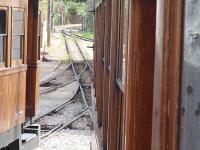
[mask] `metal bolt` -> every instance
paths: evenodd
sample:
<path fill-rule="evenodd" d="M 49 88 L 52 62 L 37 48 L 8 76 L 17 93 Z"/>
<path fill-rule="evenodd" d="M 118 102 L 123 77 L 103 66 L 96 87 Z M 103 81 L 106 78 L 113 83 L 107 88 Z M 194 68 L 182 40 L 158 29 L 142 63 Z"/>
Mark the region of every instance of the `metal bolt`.
<path fill-rule="evenodd" d="M 198 103 L 198 107 L 196 111 L 195 112 L 196 116 L 199 116 L 200 114 L 200 103 Z"/>
<path fill-rule="evenodd" d="M 193 90 L 193 87 L 190 85 L 188 85 L 186 89 L 187 89 L 187 93 L 190 94 L 192 94 Z"/>
<path fill-rule="evenodd" d="M 182 106 L 180 112 L 181 110 L 181 115 L 182 117 L 185 113 L 185 108 L 183 107 Z"/>

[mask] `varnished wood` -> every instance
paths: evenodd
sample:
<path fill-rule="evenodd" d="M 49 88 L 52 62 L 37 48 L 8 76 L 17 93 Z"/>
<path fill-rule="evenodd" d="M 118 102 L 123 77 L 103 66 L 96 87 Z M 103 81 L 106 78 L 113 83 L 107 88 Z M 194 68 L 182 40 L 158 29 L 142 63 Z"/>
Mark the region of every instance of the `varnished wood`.
<path fill-rule="evenodd" d="M 162 4 L 158 3 L 163 11 L 157 22 L 158 26 L 157 31 L 156 42 L 158 45 L 156 46 L 157 52 L 162 54 L 162 59 L 158 62 L 162 64 L 161 66 L 157 65 L 155 69 L 162 79 L 161 83 L 155 81 L 154 86 L 162 85 L 160 86 L 161 94 L 162 95 L 154 94 L 154 104 L 153 127 L 153 131 L 152 148 L 156 150 L 177 150 L 178 124 L 179 99 L 179 91 L 180 69 L 180 61 L 181 43 L 182 19 L 182 6 L 183 0 L 172 1 L 166 1 Z M 160 55 L 156 55 L 156 60 L 160 59 Z M 158 30 L 161 28 L 162 30 Z M 156 91 L 153 92 L 156 93 Z"/>
<path fill-rule="evenodd" d="M 28 66 L 27 75 L 27 86 L 29 87 L 26 92 L 26 115 L 30 117 L 32 117 L 36 115 L 38 111 L 39 105 L 39 58 L 40 46 L 38 33 L 40 25 L 39 22 L 39 15 L 41 10 L 39 8 L 42 8 L 39 6 L 40 2 L 39 0 L 38 0 L 38 12 L 34 12 L 34 0 L 30 0 L 29 3 L 29 9 L 28 28 L 28 45 L 27 62 Z"/>
<path fill-rule="evenodd" d="M 12 10 L 11 7 L 8 7 L 8 21 L 7 19 L 8 23 L 8 28 L 7 26 L 8 30 L 7 43 L 6 58 L 6 67 L 11 67 L 11 49 L 12 35 L 12 29 L 11 31 L 12 25 L 9 21 L 12 20 L 12 13 L 11 15 Z"/>
<path fill-rule="evenodd" d="M 0 129 L 0 133 L 4 132 L 25 121 L 25 100 L 26 80 L 26 71 L 20 71 L 18 72 L 11 72 L 10 75 L 2 75 L 1 77 L 1 71 L 0 74 L 0 105 L 0 122 L 1 124 Z"/>
<path fill-rule="evenodd" d="M 119 89 L 116 85 L 116 77 L 117 57 L 117 53 L 119 36 L 119 20 L 120 22 L 118 15 L 119 5 L 119 1 L 117 0 L 112 2 L 112 15 L 111 20 L 112 24 L 111 29 L 111 34 L 110 53 L 110 64 L 111 66 L 109 80 L 109 90 L 110 88 L 109 95 L 109 100 L 108 107 L 109 109 L 108 114 L 109 112 L 108 118 L 109 122 L 108 123 L 108 149 L 111 150 L 116 150 L 118 146 L 118 129 L 117 125 L 118 121 L 119 111 L 118 111 L 120 107 L 119 105 L 119 101 L 116 99 L 120 98 L 118 94 L 120 90 Z"/>
<path fill-rule="evenodd" d="M 26 61 L 26 55 L 25 55 L 27 47 L 26 48 L 27 40 L 26 29 L 28 5 L 28 0 L 12 0 L 4 1 L 0 0 L 0 5 L 1 7 L 5 7 L 7 10 L 7 32 L 8 36 L 7 37 L 6 46 L 5 67 L 1 67 L 0 70 L 0 125 L 0 134 L 24 122 L 25 120 L 25 107 L 26 99 L 25 95 L 26 91 L 26 72 L 27 68 Z M 11 65 L 12 59 L 11 61 L 12 47 L 12 11 L 15 9 L 23 9 L 24 11 L 25 17 L 24 21 L 25 25 L 25 32 L 23 50 L 24 48 L 23 55 L 24 53 L 23 62 L 25 64 L 22 64 L 22 59 L 19 64 Z"/>
<path fill-rule="evenodd" d="M 0 0 L 0 6 L 16 7 L 21 8 L 27 8 L 28 6 L 28 0 L 5 0 L 7 1 L 3 0 Z"/>
<path fill-rule="evenodd" d="M 105 19 L 105 26 L 104 33 L 105 31 L 104 38 L 104 56 L 105 60 L 104 65 L 104 70 L 103 87 L 104 87 L 103 92 L 103 144 L 105 149 L 107 149 L 107 142 L 108 124 L 108 114 L 109 94 L 110 89 L 109 86 L 109 72 L 108 67 L 110 64 L 109 59 L 110 61 L 110 49 L 111 25 L 111 6 L 112 0 L 105 0 L 104 3 L 105 7 L 105 11 L 104 15 Z"/>
<path fill-rule="evenodd" d="M 99 126 L 102 126 L 103 108 L 103 83 L 104 69 L 103 58 L 104 60 L 104 33 L 105 35 L 104 28 L 105 28 L 104 7 L 103 3 L 99 6 L 98 15 L 99 13 L 98 18 L 98 40 L 97 45 L 98 43 L 97 56 L 97 60 L 96 64 L 97 68 L 97 86 L 96 90 L 97 94 L 97 97 L 96 97 L 98 105 L 99 105 L 98 110 L 99 111 L 98 116 L 98 120 Z"/>
<path fill-rule="evenodd" d="M 153 92 L 154 66 L 155 37 L 156 10 L 156 0 L 145 0 L 143 1 L 137 0 L 135 1 L 130 1 L 130 28 L 129 37 L 130 35 L 128 58 L 127 65 L 128 63 L 127 78 L 127 89 L 126 96 L 127 100 L 126 109 L 126 137 L 125 150 L 151 150 L 152 121 Z"/>
<path fill-rule="evenodd" d="M 95 52 L 95 66 L 97 70 L 97 73 L 95 73 L 95 87 L 97 100 L 98 114 L 103 115 L 103 121 L 102 119 L 103 129 L 103 141 L 102 145 L 104 150 L 109 149 L 114 149 L 112 150 L 119 149 L 124 149 L 125 133 L 124 128 L 125 130 L 125 113 L 126 107 L 125 94 L 124 96 L 125 90 L 125 84 L 122 89 L 117 83 L 118 72 L 123 70 L 118 70 L 118 66 L 117 64 L 121 62 L 121 58 L 120 51 L 122 51 L 123 45 L 124 43 L 120 42 L 121 38 L 122 40 L 124 30 L 122 21 L 120 22 L 121 17 L 123 17 L 122 9 L 123 5 L 119 5 L 124 1 L 118 1 L 114 2 L 113 8 L 110 10 L 111 5 L 111 1 L 102 1 L 101 5 L 97 8 L 96 15 L 96 33 L 95 40 L 97 44 Z M 115 23 L 111 22 L 111 18 Z M 99 103 L 102 103 L 103 99 L 103 106 Z M 101 111 L 102 107 L 104 111 Z M 112 18 L 110 17 L 112 13 Z"/>

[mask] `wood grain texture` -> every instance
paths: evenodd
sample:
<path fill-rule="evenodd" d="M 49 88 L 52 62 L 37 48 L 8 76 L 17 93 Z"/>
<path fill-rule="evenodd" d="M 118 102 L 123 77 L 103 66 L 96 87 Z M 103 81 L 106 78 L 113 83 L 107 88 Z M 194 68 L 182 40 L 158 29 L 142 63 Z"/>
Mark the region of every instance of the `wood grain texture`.
<path fill-rule="evenodd" d="M 98 9 L 98 23 L 97 27 L 98 33 L 97 31 L 98 38 L 96 54 L 97 59 L 96 64 L 97 69 L 96 84 L 96 97 L 98 105 L 98 122 L 99 126 L 102 126 L 103 112 L 103 88 L 104 70 L 104 61 L 103 63 L 104 55 L 104 34 L 105 34 L 104 30 L 105 26 L 104 9 L 105 8 L 103 4 L 101 4 Z"/>
<path fill-rule="evenodd" d="M 17 7 L 20 8 L 28 8 L 28 0 L 0 0 L 0 6 Z"/>
<path fill-rule="evenodd" d="M 156 0 L 146 0 L 142 1 L 136 0 L 130 2 L 130 7 L 131 12 L 130 17 L 130 37 L 128 57 L 127 85 L 127 90 L 126 95 L 127 101 L 126 108 L 127 106 L 126 117 L 126 141 L 125 145 L 127 150 L 151 150 L 152 121 L 153 94 L 154 65 L 155 39 L 155 34 L 156 12 Z"/>
<path fill-rule="evenodd" d="M 111 29 L 111 33 L 110 52 L 110 67 L 111 65 L 109 80 L 109 90 L 110 88 L 109 95 L 109 100 L 108 107 L 109 109 L 108 114 L 109 112 L 108 121 L 109 119 L 108 126 L 108 149 L 111 150 L 116 150 L 118 147 L 118 120 L 120 112 L 119 111 L 120 108 L 119 101 L 118 101 L 120 89 L 117 87 L 116 80 L 117 72 L 116 74 L 117 68 L 117 52 L 119 44 L 118 42 L 119 40 L 119 23 L 120 21 L 118 16 L 119 8 L 119 0 L 116 0 L 112 2 L 112 6 Z"/>
<path fill-rule="evenodd" d="M 8 32 L 6 47 L 6 52 L 5 67 L 1 68 L 0 69 L 0 125 L 0 133 L 2 133 L 24 122 L 25 120 L 25 114 L 26 92 L 26 74 L 27 68 L 26 61 L 27 39 L 26 29 L 27 25 L 28 11 L 28 0 L 10 0 L 6 1 L 0 0 L 0 6 L 8 8 L 7 9 L 7 34 Z M 25 17 L 24 21 L 25 25 L 25 33 L 24 40 L 23 63 L 12 65 L 11 55 L 12 53 L 12 16 L 12 11 L 15 9 L 23 9 L 24 11 Z"/>
<path fill-rule="evenodd" d="M 41 10 L 39 9 L 38 10 L 38 12 L 34 12 L 34 0 L 30 0 L 29 3 L 29 7 L 28 14 L 29 12 L 28 25 L 28 43 L 27 62 L 28 67 L 27 74 L 27 87 L 29 87 L 26 92 L 26 116 L 28 117 L 32 117 L 36 115 L 38 111 L 39 107 L 39 62 L 38 57 L 39 59 L 39 55 L 40 49 L 39 51 L 40 46 L 38 32 L 35 31 L 39 31 L 39 19 L 40 19 L 39 15 Z M 40 8 L 41 8 L 39 5 L 40 4 L 39 0 L 38 0 L 38 8 Z"/>
<path fill-rule="evenodd" d="M 180 62 L 181 42 L 182 20 L 182 0 L 175 1 L 171 0 L 169 1 L 164 1 L 163 4 L 160 4 L 161 10 L 163 10 L 162 16 L 159 17 L 157 23 L 158 25 L 156 37 L 156 51 L 162 55 L 160 62 L 163 65 L 155 65 L 155 74 L 159 74 L 162 79 L 161 83 L 155 81 L 154 84 L 157 88 L 160 84 L 161 85 L 160 90 L 162 95 L 154 94 L 154 105 L 153 112 L 154 110 L 153 119 L 153 129 L 152 148 L 156 150 L 177 150 L 178 124 L 179 99 L 179 91 L 180 69 Z M 156 60 L 160 59 L 160 55 L 156 55 Z M 161 105 L 155 105 L 156 103 Z M 158 88 L 153 89 L 155 90 Z M 153 92 L 156 93 L 156 91 Z"/>
<path fill-rule="evenodd" d="M 25 121 L 25 100 L 26 80 L 26 71 L 21 71 L 21 68 L 15 68 L 16 72 L 12 72 L 12 71 L 5 76 L 0 76 L 0 105 L 0 125 L 1 123 L 0 129 L 0 133 L 4 132 Z M 26 66 L 25 65 L 23 69 L 26 70 Z M 2 73 L 0 70 L 0 74 Z"/>
<path fill-rule="evenodd" d="M 105 21 L 105 26 L 104 33 L 105 31 L 104 38 L 104 60 L 105 58 L 104 67 L 104 74 L 103 85 L 104 89 L 103 94 L 103 144 L 107 149 L 107 141 L 108 123 L 108 113 L 109 93 L 110 90 L 109 85 L 109 77 L 110 73 L 108 68 L 110 63 L 109 61 L 110 59 L 110 48 L 111 26 L 111 6 L 112 0 L 105 0 L 104 4 L 105 6 L 105 17 L 104 15 Z"/>

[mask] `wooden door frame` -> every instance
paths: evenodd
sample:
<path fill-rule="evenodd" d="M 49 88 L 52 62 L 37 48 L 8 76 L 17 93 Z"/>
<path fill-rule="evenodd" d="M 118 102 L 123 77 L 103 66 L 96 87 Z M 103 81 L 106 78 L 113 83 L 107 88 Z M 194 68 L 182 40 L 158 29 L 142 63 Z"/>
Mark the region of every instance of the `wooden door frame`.
<path fill-rule="evenodd" d="M 157 1 L 157 8 L 161 8 L 157 12 L 157 16 L 159 16 L 160 10 L 163 10 L 163 13 L 161 13 L 160 17 L 157 17 L 157 23 L 156 46 L 156 53 L 159 55 L 155 55 L 156 62 L 155 65 L 154 92 L 154 96 L 153 119 L 153 125 L 152 129 L 153 133 L 152 138 L 152 150 L 177 150 L 178 146 L 178 137 L 179 115 L 179 101 L 181 64 L 180 65 L 181 59 L 182 28 L 183 14 L 183 0 L 166 0 L 164 1 Z M 160 82 L 155 79 L 160 78 Z M 158 65 L 159 62 L 162 65 Z"/>

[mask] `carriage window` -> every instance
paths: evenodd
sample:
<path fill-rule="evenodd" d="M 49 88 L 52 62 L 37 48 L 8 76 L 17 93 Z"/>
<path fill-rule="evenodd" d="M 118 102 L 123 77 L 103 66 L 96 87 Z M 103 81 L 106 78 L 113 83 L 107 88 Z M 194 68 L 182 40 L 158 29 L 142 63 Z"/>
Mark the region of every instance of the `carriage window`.
<path fill-rule="evenodd" d="M 15 60 L 22 60 L 23 56 L 24 42 L 24 12 L 20 10 L 14 10 L 13 13 L 13 30 L 12 47 L 12 59 Z"/>
<path fill-rule="evenodd" d="M 129 0 L 123 0 L 122 7 L 123 5 L 122 10 L 122 12 L 121 16 L 123 20 L 123 22 L 121 28 L 121 40 L 120 49 L 118 55 L 119 53 L 118 62 L 119 60 L 118 65 L 119 65 L 118 68 L 119 69 L 118 72 L 118 78 L 121 82 L 123 86 L 124 85 L 126 77 L 126 56 L 128 45 L 127 46 L 128 42 L 128 32 L 129 16 Z"/>
<path fill-rule="evenodd" d="M 6 25 L 6 21 L 7 23 L 6 18 L 6 10 L 0 10 L 0 64 L 3 64 L 5 61 L 5 53 L 6 43 L 7 33 L 6 28 L 7 30 Z"/>

